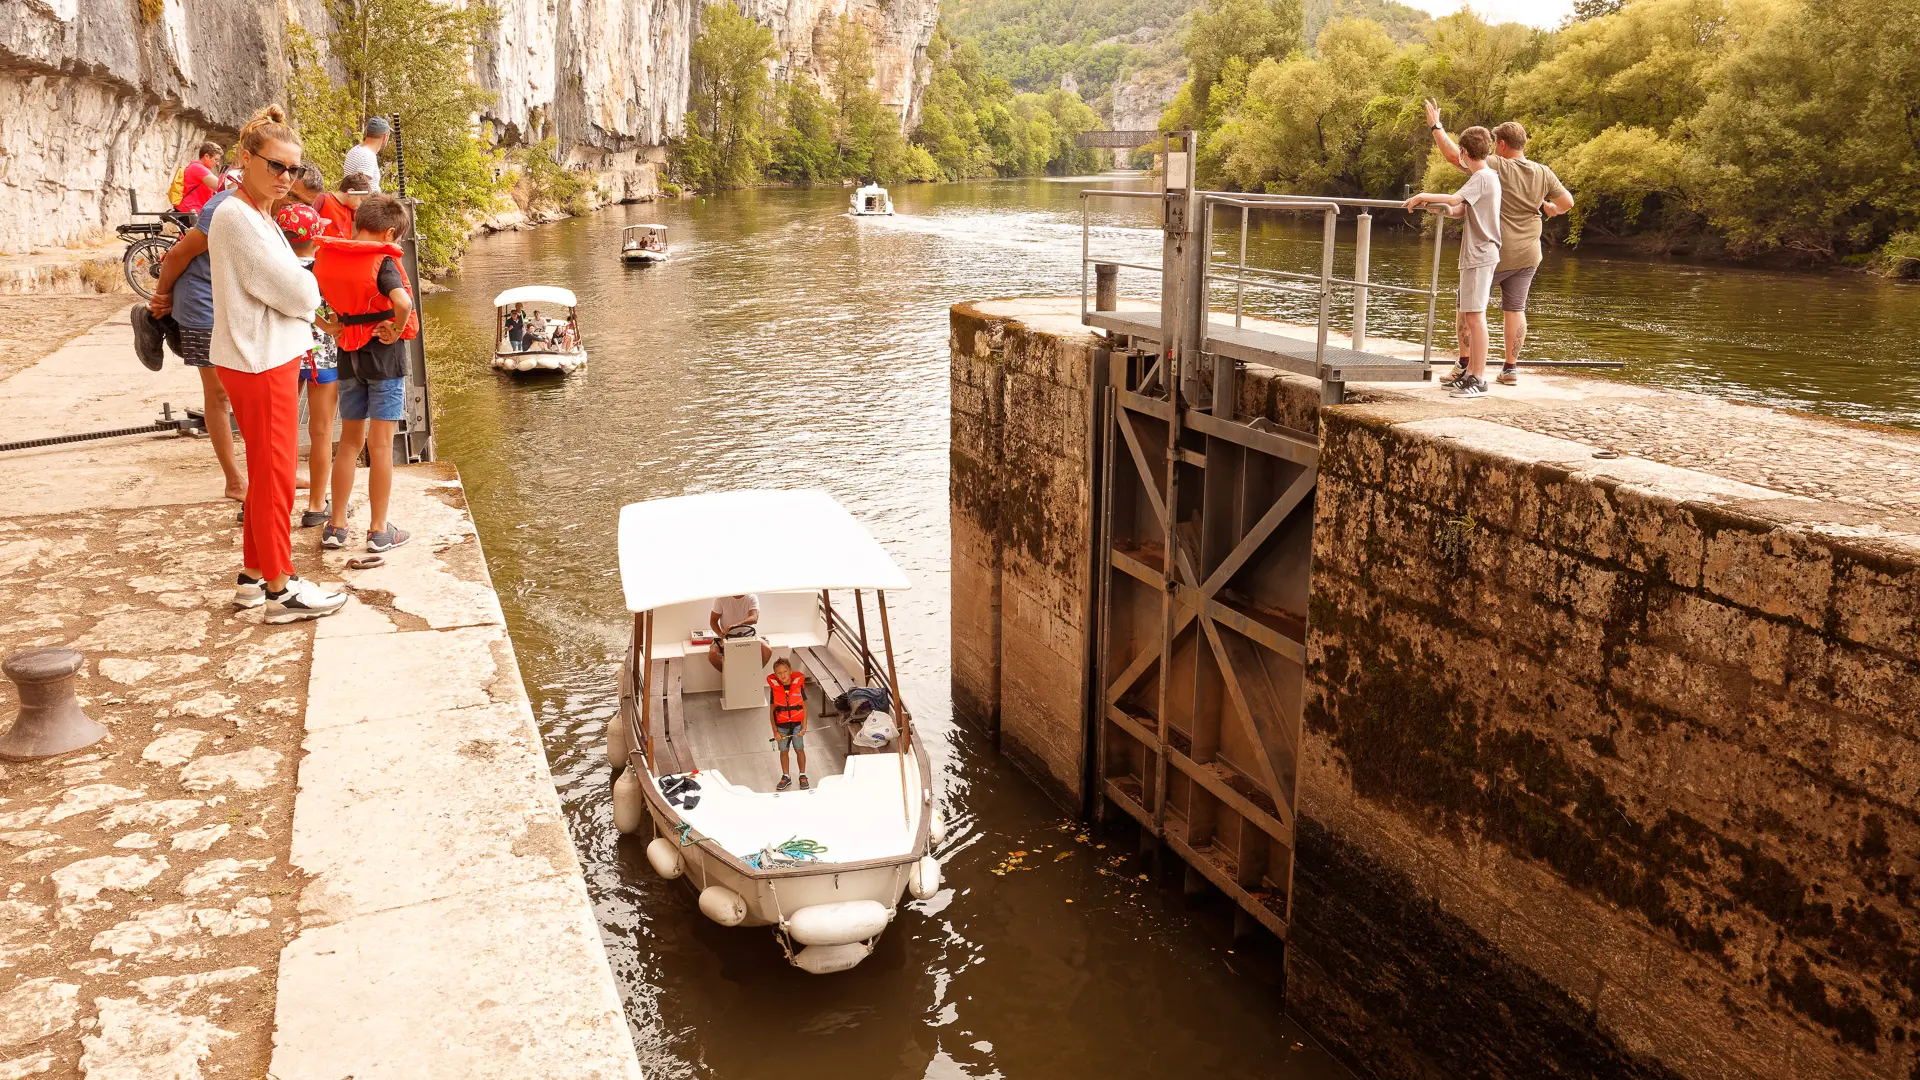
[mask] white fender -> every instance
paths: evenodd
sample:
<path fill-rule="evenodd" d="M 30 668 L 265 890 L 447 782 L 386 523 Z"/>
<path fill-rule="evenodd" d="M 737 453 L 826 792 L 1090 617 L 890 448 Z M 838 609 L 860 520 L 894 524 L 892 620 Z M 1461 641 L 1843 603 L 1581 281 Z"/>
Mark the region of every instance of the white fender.
<path fill-rule="evenodd" d="M 946 835 L 946 826 L 943 816 L 935 809 L 931 815 L 929 825 L 929 842 L 936 847 L 944 842 Z"/>
<path fill-rule="evenodd" d="M 609 722 L 606 749 L 608 759 L 616 777 L 626 767 L 628 755 L 631 749 L 624 713 L 617 709 Z"/>
<path fill-rule="evenodd" d="M 698 899 L 698 905 L 703 914 L 723 926 L 739 926 L 747 917 L 747 905 L 739 894 L 723 886 L 711 885 L 702 891 Z"/>
<path fill-rule="evenodd" d="M 872 953 L 872 947 L 864 943 L 850 943 L 837 945 L 813 945 L 805 947 L 792 957 L 792 963 L 808 973 L 820 975 L 844 971 L 855 966 Z"/>
<path fill-rule="evenodd" d="M 679 879 L 685 871 L 684 863 L 677 843 L 666 837 L 657 837 L 649 843 L 645 854 L 651 866 L 660 877 L 667 880 Z"/>
<path fill-rule="evenodd" d="M 909 876 L 908 887 L 910 894 L 918 900 L 928 900 L 939 892 L 941 881 L 941 872 L 938 860 L 929 854 L 916 862 Z"/>
<path fill-rule="evenodd" d="M 617 830 L 624 834 L 630 834 L 640 829 L 645 813 L 645 801 L 637 770 L 630 769 L 623 772 L 613 784 L 612 796 L 614 820 Z"/>
<path fill-rule="evenodd" d="M 857 900 L 807 906 L 793 912 L 787 917 L 786 930 L 794 940 L 804 945 L 841 945 L 864 941 L 876 936 L 888 925 L 894 910 L 874 900 Z"/>
<path fill-rule="evenodd" d="M 537 362 L 533 358 L 527 357 L 519 360 L 514 363 L 514 370 L 525 372 L 533 370 Z"/>

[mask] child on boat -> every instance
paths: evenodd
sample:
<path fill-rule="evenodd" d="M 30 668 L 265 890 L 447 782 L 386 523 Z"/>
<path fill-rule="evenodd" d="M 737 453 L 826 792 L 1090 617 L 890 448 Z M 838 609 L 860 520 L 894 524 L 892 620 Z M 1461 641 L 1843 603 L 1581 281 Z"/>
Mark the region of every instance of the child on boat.
<path fill-rule="evenodd" d="M 784 791 L 792 785 L 789 769 L 789 747 L 796 754 L 800 768 L 799 789 L 809 788 L 804 741 L 806 713 L 805 692 L 806 678 L 803 672 L 794 671 L 788 658 L 774 660 L 772 673 L 767 678 L 770 695 L 770 720 L 775 734 L 773 740 L 780 756 L 781 776 L 776 791 Z"/>

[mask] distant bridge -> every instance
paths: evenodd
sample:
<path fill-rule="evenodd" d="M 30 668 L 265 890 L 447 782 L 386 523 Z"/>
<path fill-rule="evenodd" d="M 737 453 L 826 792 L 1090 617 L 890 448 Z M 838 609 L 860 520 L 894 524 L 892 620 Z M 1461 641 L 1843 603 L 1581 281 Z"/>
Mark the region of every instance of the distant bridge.
<path fill-rule="evenodd" d="M 1111 149 L 1132 148 L 1159 142 L 1165 137 L 1159 130 L 1096 130 L 1083 132 L 1076 137 L 1076 146 L 1083 148 L 1106 148 Z"/>

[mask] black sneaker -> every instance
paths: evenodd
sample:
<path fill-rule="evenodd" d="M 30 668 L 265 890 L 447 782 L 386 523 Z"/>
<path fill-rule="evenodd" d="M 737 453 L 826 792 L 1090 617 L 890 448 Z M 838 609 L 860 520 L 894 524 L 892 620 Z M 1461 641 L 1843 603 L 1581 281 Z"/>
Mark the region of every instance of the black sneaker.
<path fill-rule="evenodd" d="M 790 776 L 783 774 L 780 780 L 776 786 L 776 791 L 786 791 L 792 784 L 792 780 Z"/>
<path fill-rule="evenodd" d="M 1458 389 L 1468 377 L 1467 369 L 1463 366 L 1454 368 L 1451 376 L 1439 384 L 1442 388 L 1450 390 Z"/>
<path fill-rule="evenodd" d="M 345 547 L 348 541 L 348 535 L 346 529 L 327 525 L 323 528 L 322 547 L 329 550 L 337 550 Z"/>
<path fill-rule="evenodd" d="M 1471 399 L 1485 396 L 1488 392 L 1488 386 L 1484 380 L 1468 375 L 1461 384 L 1450 393 L 1450 397 L 1458 399 Z"/>
<path fill-rule="evenodd" d="M 137 358 L 148 370 L 157 372 L 163 369 L 165 332 L 160 323 L 143 303 L 132 306 L 129 313 L 134 335 L 134 345 Z"/>
<path fill-rule="evenodd" d="M 320 511 L 308 510 L 302 512 L 299 527 L 305 529 L 325 525 L 330 520 L 331 512 L 331 501 L 327 500 Z M 344 546 L 344 538 L 341 545 Z"/>

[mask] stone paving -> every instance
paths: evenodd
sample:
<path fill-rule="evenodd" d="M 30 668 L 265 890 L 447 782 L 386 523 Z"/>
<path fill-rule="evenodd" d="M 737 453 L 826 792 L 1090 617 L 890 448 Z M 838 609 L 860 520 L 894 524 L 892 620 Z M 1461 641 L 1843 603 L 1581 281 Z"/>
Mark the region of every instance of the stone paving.
<path fill-rule="evenodd" d="M 0 1077 L 84 1076 L 98 1080 L 260 1076 L 270 1052 L 278 952 L 295 928 L 302 876 L 288 865 L 294 783 L 306 703 L 313 626 L 267 627 L 258 612 L 229 613 L 235 522 L 230 503 L 0 520 L 0 653 L 49 644 L 75 647 L 88 658 L 77 687 L 86 713 L 110 729 L 107 739 L 75 755 L 0 766 L 0 857 L 8 867 L 0 910 Z M 13 685 L 0 683 L 0 716 L 18 707 Z"/>

